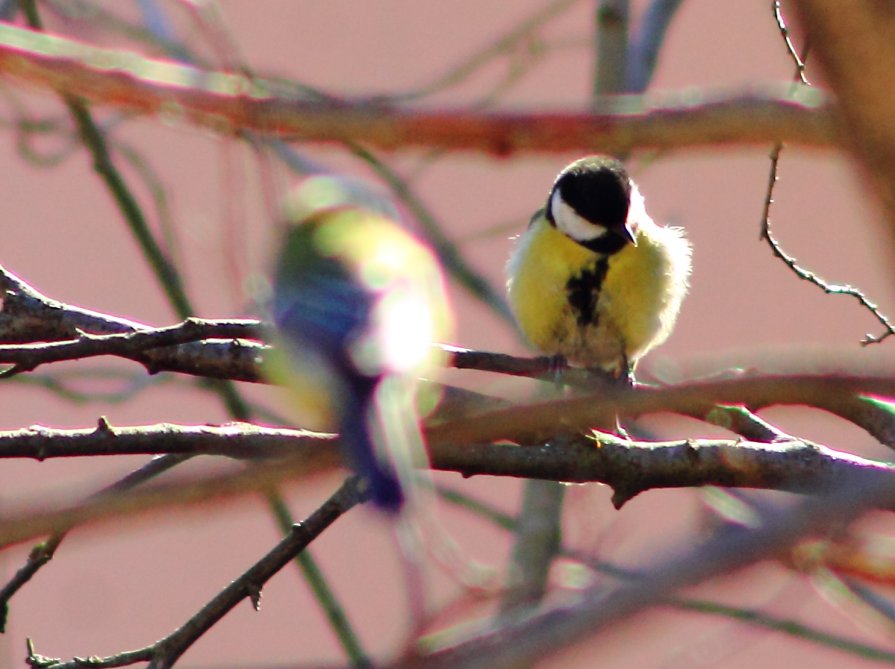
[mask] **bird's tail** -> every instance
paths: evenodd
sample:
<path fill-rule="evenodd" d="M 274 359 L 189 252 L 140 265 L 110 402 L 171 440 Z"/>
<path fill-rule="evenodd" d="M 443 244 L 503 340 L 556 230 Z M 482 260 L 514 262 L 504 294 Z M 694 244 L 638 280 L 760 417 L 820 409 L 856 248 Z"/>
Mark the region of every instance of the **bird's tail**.
<path fill-rule="evenodd" d="M 356 472 L 365 479 L 369 487 L 371 502 L 378 508 L 390 514 L 396 514 L 401 510 L 406 499 L 401 480 L 394 465 L 382 448 L 377 447 L 377 439 L 380 435 L 375 397 L 375 383 L 369 379 L 358 379 L 358 386 L 346 393 L 341 402 L 340 434 L 349 462 Z"/>

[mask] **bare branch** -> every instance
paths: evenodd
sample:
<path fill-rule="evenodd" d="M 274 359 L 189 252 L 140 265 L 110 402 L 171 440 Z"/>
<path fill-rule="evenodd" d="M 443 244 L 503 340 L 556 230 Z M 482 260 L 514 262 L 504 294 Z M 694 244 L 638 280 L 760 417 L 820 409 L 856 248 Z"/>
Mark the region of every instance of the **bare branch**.
<path fill-rule="evenodd" d="M 0 363 L 10 363 L 14 365 L 1 376 L 33 370 L 42 364 L 107 355 L 122 357 L 145 364 L 151 369 L 151 363 L 145 354 L 153 349 L 200 341 L 211 338 L 225 339 L 238 338 L 260 338 L 261 324 L 254 320 L 214 321 L 196 318 L 188 318 L 179 324 L 163 328 L 139 330 L 117 334 L 95 335 L 83 331 L 73 340 L 30 344 L 0 345 Z"/>
<path fill-rule="evenodd" d="M 317 449 L 332 450 L 334 435 L 303 430 L 273 428 L 258 426 L 251 423 L 231 423 L 217 426 L 209 425 L 188 426 L 163 423 L 154 425 L 118 427 L 101 418 L 96 428 L 78 429 L 64 429 L 34 426 L 18 430 L 0 432 L 0 458 L 32 458 L 40 461 L 51 458 L 124 455 L 155 455 L 170 454 L 217 455 L 235 458 L 255 459 L 278 456 L 311 456 Z"/>
<path fill-rule="evenodd" d="M 770 221 L 770 211 L 773 200 L 773 192 L 778 179 L 778 168 L 780 156 L 783 146 L 780 142 L 773 147 L 770 156 L 770 169 L 763 210 L 760 236 L 768 242 L 773 254 L 785 264 L 798 277 L 819 287 L 826 293 L 852 296 L 878 320 L 885 330 L 879 337 L 867 334 L 862 341 L 862 345 L 878 343 L 895 333 L 892 323 L 879 309 L 877 305 L 866 297 L 862 291 L 849 285 L 832 284 L 814 272 L 799 265 L 796 259 L 785 251 L 772 233 Z M 806 60 L 810 48 L 807 42 L 803 49 L 803 54 L 799 56 L 789 36 L 789 31 L 782 13 L 781 1 L 775 0 L 773 7 L 776 22 L 789 54 L 795 65 L 795 81 L 804 85 L 810 85 L 806 76 Z"/>
<path fill-rule="evenodd" d="M 881 312 L 877 304 L 873 302 L 864 295 L 862 291 L 850 285 L 836 284 L 827 281 L 816 273 L 801 266 L 794 257 L 785 252 L 772 232 L 770 222 L 770 208 L 773 202 L 773 192 L 777 179 L 778 163 L 782 145 L 778 144 L 772 149 L 770 156 L 771 163 L 761 225 L 761 237 L 767 241 L 774 255 L 782 261 L 798 277 L 821 288 L 826 294 L 845 295 L 853 297 L 878 320 L 885 330 L 878 337 L 867 333 L 861 343 L 865 345 L 880 342 L 895 333 L 895 327 L 885 314 Z"/>
<path fill-rule="evenodd" d="M 484 630 L 453 645 L 446 639 L 442 648 L 401 661 L 395 666 L 464 669 L 497 669 L 514 666 L 520 662 L 537 661 L 594 635 L 648 607 L 663 602 L 681 588 L 694 585 L 723 574 L 729 574 L 786 550 L 804 536 L 821 532 L 854 520 L 866 509 L 878 505 L 891 506 L 895 501 L 895 492 L 881 479 L 868 486 L 846 479 L 835 494 L 807 500 L 788 511 L 765 514 L 755 529 L 727 528 L 717 533 L 702 545 L 682 550 L 677 556 L 666 557 L 637 581 L 612 588 L 597 586 L 591 588 L 570 602 L 563 602 L 497 627 Z"/>
<path fill-rule="evenodd" d="M 508 476 L 574 482 L 601 482 L 613 487 L 616 507 L 647 489 L 717 485 L 816 493 L 833 489 L 847 478 L 864 477 L 870 482 L 882 477 L 895 483 L 895 467 L 797 439 L 767 443 L 740 440 L 689 440 L 666 442 L 630 442 L 596 432 L 593 436 L 573 435 L 559 442 L 553 437 L 548 442 L 499 443 L 451 441 L 431 435 L 428 443 L 432 468 L 470 475 Z M 222 426 L 190 426 L 162 425 L 116 428 L 104 423 L 92 430 L 55 430 L 43 428 L 0 433 L 0 451 L 11 457 L 40 457 L 74 455 L 110 455 L 114 453 L 211 453 L 231 455 L 278 457 L 234 473 L 205 475 L 183 481 L 97 497 L 67 505 L 59 504 L 47 512 L 45 502 L 38 508 L 23 508 L 0 515 L 0 546 L 67 529 L 78 524 L 249 494 L 340 466 L 342 458 L 334 436 L 235 423 Z M 563 422 L 560 414 L 554 414 L 554 425 Z"/>
<path fill-rule="evenodd" d="M 31 85 L 75 95 L 96 104 L 110 105 L 130 113 L 157 115 L 198 124 L 226 134 L 248 131 L 291 139 L 322 142 L 361 142 L 366 146 L 387 150 L 415 147 L 488 152 L 502 157 L 514 152 L 560 152 L 594 150 L 620 155 L 635 148 L 668 149 L 687 147 L 715 147 L 726 144 L 751 145 L 784 142 L 809 146 L 830 146 L 838 143 L 833 114 L 821 93 L 801 91 L 798 98 L 777 89 L 760 89 L 734 96 L 698 96 L 692 92 L 663 98 L 616 97 L 597 104 L 593 113 L 511 113 L 491 114 L 462 111 L 416 111 L 373 100 L 352 103 L 332 98 L 301 98 L 296 91 L 280 92 L 275 84 L 234 74 L 204 71 L 190 66 L 145 58 L 130 52 L 96 48 L 56 36 L 34 33 L 7 24 L 0 26 L 0 73 Z"/>
<path fill-rule="evenodd" d="M 33 669 L 82 669 L 86 665 L 98 669 L 124 666 L 138 662 L 149 661 L 149 669 L 168 669 L 199 638 L 238 604 L 247 598 L 258 608 L 262 589 L 269 579 L 283 568 L 325 530 L 365 498 L 357 478 L 350 478 L 318 509 L 302 522 L 294 525 L 291 531 L 270 551 L 250 568 L 229 584 L 199 611 L 174 632 L 144 648 L 107 657 L 75 658 L 67 662 L 35 655 L 33 644 L 29 643 L 29 656 L 26 660 Z"/>
<path fill-rule="evenodd" d="M 774 17 L 781 35 L 784 41 L 788 54 L 795 64 L 796 70 L 796 78 L 802 85 L 811 85 L 806 75 L 806 67 L 804 57 L 799 55 L 790 37 L 790 32 L 782 13 L 781 0 L 774 0 L 773 5 Z"/>
<path fill-rule="evenodd" d="M 65 532 L 77 525 L 120 517 L 131 516 L 219 500 L 225 500 L 260 492 L 271 493 L 281 482 L 298 480 L 326 471 L 331 471 L 340 464 L 339 450 L 330 439 L 328 447 L 322 447 L 319 439 L 312 445 L 300 440 L 295 443 L 299 450 L 289 457 L 264 462 L 234 472 L 205 474 L 179 482 L 160 483 L 136 489 L 96 496 L 69 504 L 56 504 L 48 511 L 46 501 L 37 508 L 22 508 L 0 516 L 0 547 L 58 532 Z M 235 430 L 234 426 L 222 426 L 222 431 Z M 171 429 L 165 429 L 169 437 Z"/>
<path fill-rule="evenodd" d="M 61 344 L 26 347 L 20 355 L 13 346 L 1 347 L 6 356 L 2 361 L 16 363 L 23 361 L 39 364 L 45 361 L 78 358 L 78 350 L 90 351 L 90 355 L 122 355 L 141 363 L 149 372 L 172 371 L 210 378 L 254 382 L 261 382 L 260 363 L 266 348 L 263 344 L 241 338 L 231 339 L 235 334 L 241 337 L 257 337 L 263 329 L 256 321 L 216 321 L 196 320 L 190 325 L 185 322 L 178 326 L 156 330 L 144 324 L 62 303 L 44 295 L 4 268 L 0 267 L 0 286 L 5 292 L 0 318 L 0 341 L 9 344 L 31 344 L 37 342 L 66 342 Z M 193 340 L 193 333 L 201 333 L 214 339 L 168 347 L 161 341 L 155 342 L 156 337 Z M 139 333 L 129 344 L 127 337 L 106 339 L 87 336 Z"/>
<path fill-rule="evenodd" d="M 879 376 L 853 376 L 844 374 L 743 375 L 737 378 L 690 382 L 663 388 L 641 386 L 634 388 L 614 388 L 612 392 L 586 394 L 571 398 L 493 411 L 454 422 L 431 426 L 428 431 L 429 442 L 479 443 L 499 439 L 513 440 L 530 443 L 556 436 L 558 432 L 581 433 L 616 416 L 632 417 L 656 411 L 669 411 L 692 415 L 695 411 L 706 415 L 717 405 L 742 405 L 754 409 L 777 405 L 804 405 L 820 408 L 835 413 L 857 396 L 895 397 L 895 378 Z"/>

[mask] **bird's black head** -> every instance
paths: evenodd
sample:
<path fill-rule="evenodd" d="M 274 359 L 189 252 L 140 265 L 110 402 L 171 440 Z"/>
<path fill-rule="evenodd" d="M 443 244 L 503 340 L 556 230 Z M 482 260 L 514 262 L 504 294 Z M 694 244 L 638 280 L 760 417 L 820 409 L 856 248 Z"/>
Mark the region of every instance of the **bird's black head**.
<path fill-rule="evenodd" d="M 632 189 L 632 183 L 623 165 L 616 159 L 606 156 L 589 156 L 571 163 L 558 176 L 550 193 L 545 211 L 547 219 L 577 242 L 600 253 L 611 253 L 621 249 L 627 242 L 632 241 L 630 233 L 626 226 Z M 564 221 L 559 209 L 563 204 L 567 205 L 580 218 L 575 221 Z"/>

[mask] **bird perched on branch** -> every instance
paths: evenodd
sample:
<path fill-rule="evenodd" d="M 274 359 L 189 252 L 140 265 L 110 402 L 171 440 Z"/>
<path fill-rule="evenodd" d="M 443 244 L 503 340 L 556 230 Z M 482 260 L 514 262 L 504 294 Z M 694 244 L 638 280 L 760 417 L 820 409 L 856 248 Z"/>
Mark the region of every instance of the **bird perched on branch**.
<path fill-rule="evenodd" d="M 594 155 L 582 158 L 565 167 L 557 176 L 544 207 L 533 215 L 528 228 L 518 239 L 508 263 L 508 296 L 519 327 L 528 341 L 543 353 L 591 368 L 602 368 L 617 377 L 629 375 L 639 358 L 664 341 L 671 332 L 687 289 L 691 263 L 691 248 L 680 228 L 659 226 L 647 214 L 642 195 L 622 164 L 611 157 Z"/>
<path fill-rule="evenodd" d="M 326 176 L 309 177 L 287 197 L 284 208 L 287 228 L 276 265 L 273 284 L 272 313 L 283 354 L 269 364 L 270 375 L 290 388 L 295 404 L 319 427 L 338 430 L 349 464 L 367 481 L 373 504 L 389 512 L 399 512 L 406 497 L 404 479 L 413 458 L 424 458 L 415 408 L 415 380 L 439 362 L 433 342 L 447 336 L 451 321 L 439 266 L 428 248 L 370 203 L 375 201 L 352 181 Z"/>

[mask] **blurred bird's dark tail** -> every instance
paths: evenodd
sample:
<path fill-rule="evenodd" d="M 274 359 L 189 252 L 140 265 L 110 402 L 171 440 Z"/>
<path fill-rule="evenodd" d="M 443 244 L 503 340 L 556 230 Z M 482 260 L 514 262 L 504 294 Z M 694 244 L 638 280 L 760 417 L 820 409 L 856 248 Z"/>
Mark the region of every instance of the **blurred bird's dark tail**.
<path fill-rule="evenodd" d="M 396 514 L 401 511 L 405 501 L 405 496 L 400 479 L 393 465 L 375 444 L 375 380 L 364 379 L 347 392 L 341 407 L 340 436 L 349 462 L 356 472 L 367 481 L 370 492 L 370 501 L 378 508 L 390 514 Z"/>

